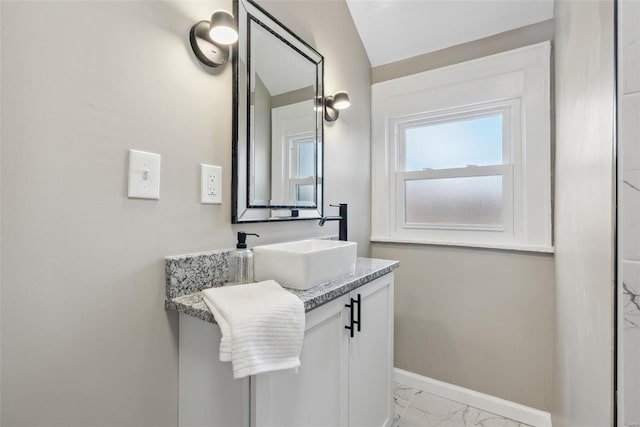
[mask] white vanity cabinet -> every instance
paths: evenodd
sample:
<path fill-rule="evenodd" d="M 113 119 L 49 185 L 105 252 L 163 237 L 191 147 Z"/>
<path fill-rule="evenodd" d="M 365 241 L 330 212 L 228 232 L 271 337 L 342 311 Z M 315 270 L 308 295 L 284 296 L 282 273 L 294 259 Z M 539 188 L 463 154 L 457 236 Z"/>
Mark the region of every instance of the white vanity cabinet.
<path fill-rule="evenodd" d="M 348 379 L 349 335 L 344 333 L 344 306 L 349 300 L 348 295 L 343 296 L 307 313 L 305 333 L 301 355 L 301 365 L 297 374 L 288 371 L 261 374 L 252 377 L 252 425 L 261 427 L 274 426 L 332 426 L 339 427 L 348 425 Z"/>
<path fill-rule="evenodd" d="M 376 280 L 352 292 L 350 297 L 357 298 L 357 294 L 361 294 L 361 330 L 355 333 L 349 340 L 349 427 L 380 426 L 391 426 L 393 419 L 392 381 L 393 363 L 393 335 L 394 331 L 393 316 L 394 295 L 393 272 Z"/>
<path fill-rule="evenodd" d="M 393 273 L 381 277 L 335 300 L 308 313 L 299 373 L 279 372 L 259 375 L 252 378 L 252 425 L 257 427 L 318 426 L 382 427 L 391 425 L 393 419 L 392 404 L 393 328 Z M 350 326 L 353 312 L 353 338 L 346 326 Z"/>
<path fill-rule="evenodd" d="M 391 426 L 393 418 L 392 402 L 393 330 L 393 290 L 394 276 L 392 272 L 372 281 L 307 313 L 300 368 L 298 374 L 288 371 L 262 374 L 240 380 L 234 380 L 230 363 L 218 361 L 220 334 L 218 326 L 180 313 L 179 326 L 179 427 L 230 426 L 280 427 L 321 426 L 379 427 Z M 354 321 L 353 338 L 346 326 L 350 326 L 352 312 Z M 356 325 L 360 320 L 360 331 Z"/>
<path fill-rule="evenodd" d="M 234 379 L 230 363 L 219 361 L 219 348 L 221 333 L 218 326 L 190 316 L 180 313 L 179 319 L 178 406 L 178 427 L 250 427 L 250 378 L 236 380 Z"/>

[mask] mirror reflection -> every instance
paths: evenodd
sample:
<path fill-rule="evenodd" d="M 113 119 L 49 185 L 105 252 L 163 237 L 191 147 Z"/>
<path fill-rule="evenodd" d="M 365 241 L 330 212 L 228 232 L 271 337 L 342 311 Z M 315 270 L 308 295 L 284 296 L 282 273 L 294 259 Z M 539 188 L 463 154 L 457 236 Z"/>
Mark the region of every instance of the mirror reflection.
<path fill-rule="evenodd" d="M 236 3 L 240 38 L 238 46 L 237 61 L 234 68 L 235 96 L 234 120 L 236 128 L 234 143 L 234 192 L 235 199 L 234 222 L 315 218 L 321 217 L 322 201 L 322 56 L 254 3 L 242 0 Z"/>

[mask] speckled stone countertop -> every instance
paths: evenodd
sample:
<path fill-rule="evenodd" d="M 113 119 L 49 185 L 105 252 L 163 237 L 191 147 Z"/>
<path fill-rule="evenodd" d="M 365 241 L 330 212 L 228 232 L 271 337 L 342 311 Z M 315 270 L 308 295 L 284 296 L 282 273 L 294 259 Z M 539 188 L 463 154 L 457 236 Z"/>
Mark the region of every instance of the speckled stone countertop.
<path fill-rule="evenodd" d="M 399 265 L 398 261 L 368 258 L 357 258 L 355 273 L 338 278 L 305 291 L 284 288 L 297 295 L 303 301 L 306 311 L 312 310 L 341 296 L 396 269 Z M 169 292 L 165 300 L 165 307 L 197 318 L 208 322 L 215 323 L 213 316 L 203 300 L 202 291 L 200 290 L 183 295 L 171 297 L 175 293 Z M 167 278 L 167 284 L 171 280 Z"/>

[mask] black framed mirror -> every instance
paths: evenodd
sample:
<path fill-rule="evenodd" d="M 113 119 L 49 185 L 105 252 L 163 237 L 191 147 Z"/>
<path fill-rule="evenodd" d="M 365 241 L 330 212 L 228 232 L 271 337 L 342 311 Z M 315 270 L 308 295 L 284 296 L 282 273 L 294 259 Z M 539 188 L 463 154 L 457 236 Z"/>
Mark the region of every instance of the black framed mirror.
<path fill-rule="evenodd" d="M 317 219 L 322 217 L 323 201 L 323 79 L 324 63 L 322 55 L 258 5 L 249 0 L 234 0 L 234 15 L 238 26 L 239 40 L 232 52 L 233 78 L 233 132 L 232 223 L 289 220 Z"/>

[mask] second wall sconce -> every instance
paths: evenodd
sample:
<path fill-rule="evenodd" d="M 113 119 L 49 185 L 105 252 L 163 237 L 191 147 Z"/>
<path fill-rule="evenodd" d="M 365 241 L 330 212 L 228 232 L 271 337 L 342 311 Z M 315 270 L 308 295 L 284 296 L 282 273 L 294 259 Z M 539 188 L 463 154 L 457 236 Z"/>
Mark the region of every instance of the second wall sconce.
<path fill-rule="evenodd" d="M 331 122 L 335 121 L 339 116 L 339 111 L 350 107 L 351 103 L 347 92 L 342 91 L 336 93 L 332 96 L 325 97 L 324 108 L 324 116 L 326 121 Z"/>
<path fill-rule="evenodd" d="M 197 58 L 204 64 L 210 67 L 216 67 L 227 63 L 229 56 L 229 49 L 228 45 L 235 43 L 238 39 L 238 34 L 233 15 L 225 10 L 218 10 L 213 13 L 209 21 L 204 20 L 197 23 L 190 29 L 190 44 Z"/>

